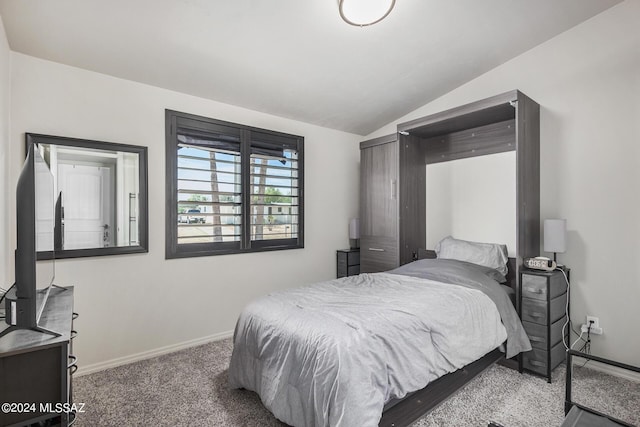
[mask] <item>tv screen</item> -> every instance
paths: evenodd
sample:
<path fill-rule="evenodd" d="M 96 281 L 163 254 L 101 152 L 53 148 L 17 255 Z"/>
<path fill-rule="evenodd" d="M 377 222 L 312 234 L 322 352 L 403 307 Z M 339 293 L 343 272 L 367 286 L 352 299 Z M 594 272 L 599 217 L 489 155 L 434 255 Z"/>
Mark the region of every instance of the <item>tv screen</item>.
<path fill-rule="evenodd" d="M 36 144 L 29 144 L 27 151 L 27 157 L 17 183 L 16 194 L 16 212 L 17 246 L 15 253 L 15 284 L 4 296 L 6 312 L 5 322 L 11 326 L 0 332 L 0 337 L 16 329 L 31 329 L 56 335 L 60 334 L 39 327 L 38 323 L 44 309 L 55 275 L 54 259 L 36 262 L 37 251 L 50 251 L 54 254 L 54 239 L 56 224 L 54 193 L 54 178 L 49 169 Z M 42 298 L 38 298 L 38 289 L 43 289 Z"/>
<path fill-rule="evenodd" d="M 48 166 L 37 147 L 34 153 L 35 218 L 35 225 L 36 251 L 54 251 L 55 206 L 55 197 L 54 178 Z M 55 268 L 54 259 L 36 262 L 36 289 L 46 288 L 51 285 L 55 277 Z"/>

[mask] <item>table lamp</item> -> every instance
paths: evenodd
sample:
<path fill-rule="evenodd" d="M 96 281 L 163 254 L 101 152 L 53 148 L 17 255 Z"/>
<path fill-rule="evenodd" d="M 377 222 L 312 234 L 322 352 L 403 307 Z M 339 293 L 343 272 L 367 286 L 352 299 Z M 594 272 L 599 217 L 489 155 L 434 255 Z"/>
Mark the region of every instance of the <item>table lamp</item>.
<path fill-rule="evenodd" d="M 351 248 L 354 249 L 359 247 L 358 240 L 360 237 L 360 233 L 359 220 L 358 218 L 354 218 L 350 220 L 349 227 L 349 237 L 351 240 Z"/>
<path fill-rule="evenodd" d="M 548 219 L 544 221 L 544 252 L 553 252 L 554 256 L 554 261 L 557 261 L 557 253 L 562 253 L 566 252 L 566 219 Z"/>

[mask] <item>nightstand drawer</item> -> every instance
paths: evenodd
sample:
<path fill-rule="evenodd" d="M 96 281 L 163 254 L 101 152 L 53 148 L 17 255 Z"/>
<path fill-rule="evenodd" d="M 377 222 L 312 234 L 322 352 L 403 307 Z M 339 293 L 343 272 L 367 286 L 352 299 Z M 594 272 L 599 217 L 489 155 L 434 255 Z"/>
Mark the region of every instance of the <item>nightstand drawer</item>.
<path fill-rule="evenodd" d="M 547 292 L 549 292 L 552 299 L 565 293 L 567 289 L 566 280 L 565 282 L 564 276 L 561 272 L 557 273 L 553 272 L 554 273 L 539 273 L 535 274 L 531 273 L 522 273 L 522 296 L 527 298 L 543 300 L 547 300 Z"/>
<path fill-rule="evenodd" d="M 360 264 L 360 255 L 359 251 L 352 250 L 350 251 L 338 251 L 338 263 L 344 266 L 344 267 L 358 265 Z"/>
<path fill-rule="evenodd" d="M 566 318 L 565 316 L 551 325 L 550 332 L 550 337 L 547 336 L 547 326 L 541 324 L 524 321 L 522 323 L 531 343 L 532 347 L 545 350 L 559 343 L 562 339 L 562 331 Z"/>
<path fill-rule="evenodd" d="M 528 370 L 547 376 L 548 370 L 549 369 L 548 360 L 549 352 L 535 348 L 534 349 L 523 354 L 523 367 Z M 554 346 L 551 350 L 550 370 L 552 370 L 564 360 L 565 354 L 565 348 L 562 341 Z"/>
<path fill-rule="evenodd" d="M 337 277 L 340 278 L 348 276 L 357 275 L 360 273 L 360 253 L 358 248 L 350 248 L 352 249 L 337 250 Z"/>
<path fill-rule="evenodd" d="M 522 293 L 523 297 L 535 299 L 546 300 L 547 298 L 547 277 L 542 276 L 523 274 L 522 277 Z"/>
<path fill-rule="evenodd" d="M 360 252 L 358 251 L 356 252 L 351 252 L 349 253 L 347 258 L 348 266 L 359 266 L 360 264 Z"/>
<path fill-rule="evenodd" d="M 546 300 L 541 300 L 526 298 L 522 298 L 522 320 L 525 321 L 546 325 L 548 324 L 547 317 L 547 310 L 551 311 L 549 316 L 551 323 L 555 322 L 565 314 L 566 307 L 566 294 L 563 295 L 552 300 L 548 306 Z"/>

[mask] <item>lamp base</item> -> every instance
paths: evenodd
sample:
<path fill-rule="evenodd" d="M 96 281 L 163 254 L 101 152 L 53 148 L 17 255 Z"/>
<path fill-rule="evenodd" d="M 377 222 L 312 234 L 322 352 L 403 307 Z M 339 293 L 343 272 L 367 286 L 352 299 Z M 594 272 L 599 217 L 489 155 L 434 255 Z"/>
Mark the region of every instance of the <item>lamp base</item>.
<path fill-rule="evenodd" d="M 359 239 L 350 239 L 350 248 L 353 249 L 359 249 Z"/>

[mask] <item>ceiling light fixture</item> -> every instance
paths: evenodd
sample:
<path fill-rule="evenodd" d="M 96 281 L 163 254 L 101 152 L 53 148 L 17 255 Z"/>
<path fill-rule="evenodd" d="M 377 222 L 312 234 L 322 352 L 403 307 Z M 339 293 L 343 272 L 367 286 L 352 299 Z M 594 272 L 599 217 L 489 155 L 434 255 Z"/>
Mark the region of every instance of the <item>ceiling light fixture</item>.
<path fill-rule="evenodd" d="M 348 24 L 361 27 L 369 26 L 379 22 L 389 15 L 395 5 L 395 0 L 338 0 L 340 16 Z"/>

